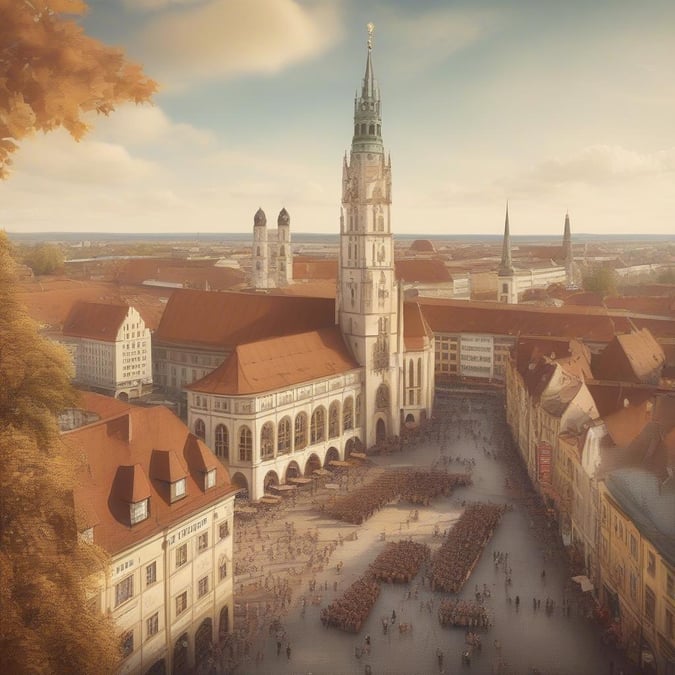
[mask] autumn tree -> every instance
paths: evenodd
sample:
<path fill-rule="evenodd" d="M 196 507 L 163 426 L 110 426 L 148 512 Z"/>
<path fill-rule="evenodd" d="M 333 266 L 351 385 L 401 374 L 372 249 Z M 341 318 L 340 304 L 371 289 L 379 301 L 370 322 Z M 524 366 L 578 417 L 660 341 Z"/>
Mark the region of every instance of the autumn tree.
<path fill-rule="evenodd" d="M 108 115 L 121 102 L 146 102 L 156 89 L 156 83 L 144 75 L 140 66 L 126 60 L 122 51 L 109 47 L 86 35 L 74 19 L 86 13 L 87 5 L 83 0 L 0 0 L 0 178 L 6 178 L 12 155 L 17 149 L 20 141 L 38 131 L 49 131 L 63 126 L 77 141 L 85 134 L 89 127 L 82 116 L 91 111 Z"/>
<path fill-rule="evenodd" d="M 617 288 L 617 275 L 615 271 L 609 267 L 599 266 L 592 269 L 586 274 L 583 275 L 582 283 L 584 290 L 595 292 L 605 295 L 612 295 L 616 294 Z"/>
<path fill-rule="evenodd" d="M 27 248 L 22 251 L 21 258 L 22 262 L 31 268 L 34 274 L 39 275 L 52 274 L 60 270 L 64 264 L 64 255 L 62 250 L 59 246 L 52 244 L 37 244 Z"/>
<path fill-rule="evenodd" d="M 56 415 L 74 402 L 69 358 L 63 349 L 40 336 L 34 323 L 17 301 L 14 277 L 14 265 L 6 236 L 0 232 L 0 673 L 95 674 L 111 672 L 120 656 L 116 633 L 110 619 L 89 605 L 90 580 L 108 564 L 104 552 L 78 538 L 72 494 L 78 464 L 60 440 Z M 143 74 L 140 67 L 125 60 L 123 52 L 108 47 L 85 35 L 75 20 L 87 10 L 83 0 L 0 0 L 0 179 L 7 177 L 8 167 L 20 141 L 38 131 L 46 132 L 63 126 L 77 140 L 89 129 L 82 116 L 89 112 L 109 114 L 117 104 L 128 101 L 145 102 L 157 86 Z"/>

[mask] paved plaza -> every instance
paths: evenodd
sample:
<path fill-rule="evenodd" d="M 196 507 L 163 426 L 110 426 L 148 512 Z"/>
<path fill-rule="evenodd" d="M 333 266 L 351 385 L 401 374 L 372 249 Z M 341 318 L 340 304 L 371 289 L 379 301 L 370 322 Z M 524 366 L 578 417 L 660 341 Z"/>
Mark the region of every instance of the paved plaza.
<path fill-rule="evenodd" d="M 333 487 L 306 488 L 262 514 L 242 513 L 236 523 L 235 632 L 239 638 L 219 659 L 218 672 L 231 672 L 226 656 L 233 654 L 238 674 L 342 674 L 403 675 L 443 673 L 579 675 L 635 674 L 616 653 L 608 651 L 600 639 L 600 630 L 589 615 L 590 601 L 571 580 L 556 539 L 507 442 L 502 395 L 453 394 L 439 402 L 435 415 L 438 431 L 399 452 L 370 457 L 366 465 L 327 479 Z M 380 584 L 381 592 L 371 613 L 358 635 L 322 626 L 319 613 L 361 575 L 390 540 L 411 539 L 437 549 L 468 501 L 507 504 L 507 509 L 459 595 L 431 591 L 420 574 L 409 584 Z M 472 473 L 473 484 L 421 507 L 400 503 L 386 505 L 360 526 L 350 525 L 322 516 L 321 506 L 369 481 L 384 469 L 409 466 Z M 469 663 L 461 658 L 467 648 L 464 628 L 441 627 L 437 613 L 441 600 L 453 597 L 474 601 L 478 592 L 490 619 L 489 629 L 480 629 L 481 650 L 473 649 Z"/>

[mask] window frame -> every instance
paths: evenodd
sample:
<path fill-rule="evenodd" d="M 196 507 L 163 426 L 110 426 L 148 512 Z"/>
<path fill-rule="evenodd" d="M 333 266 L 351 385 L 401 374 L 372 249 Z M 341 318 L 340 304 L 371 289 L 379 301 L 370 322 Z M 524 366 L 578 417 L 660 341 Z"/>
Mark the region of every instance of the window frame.
<path fill-rule="evenodd" d="M 115 584 L 115 600 L 114 609 L 116 609 L 134 597 L 134 582 L 133 584 L 134 575 L 133 573 L 128 575 Z M 126 588 L 127 584 L 129 588 Z"/>
<path fill-rule="evenodd" d="M 184 543 L 176 547 L 175 552 L 175 568 L 177 569 L 187 564 L 188 559 L 187 544 L 188 543 Z"/>

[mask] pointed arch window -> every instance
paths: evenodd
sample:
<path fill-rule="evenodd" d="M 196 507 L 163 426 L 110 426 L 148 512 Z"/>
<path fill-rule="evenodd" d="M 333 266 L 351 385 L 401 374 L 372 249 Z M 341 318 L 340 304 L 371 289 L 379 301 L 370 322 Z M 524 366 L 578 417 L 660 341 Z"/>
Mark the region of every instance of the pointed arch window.
<path fill-rule="evenodd" d="M 239 436 L 239 461 L 252 461 L 252 434 L 250 429 L 246 426 L 245 426 L 240 429 Z"/>
<path fill-rule="evenodd" d="M 370 124 L 368 130 L 369 135 L 375 135 L 375 126 L 374 124 Z"/>
<path fill-rule="evenodd" d="M 319 406 L 313 413 L 311 418 L 310 439 L 311 444 L 319 443 L 325 440 L 325 427 L 326 423 L 325 414 L 325 408 Z"/>
<path fill-rule="evenodd" d="M 215 434 L 215 453 L 217 457 L 227 461 L 229 458 L 229 433 L 227 427 L 222 424 L 216 425 Z"/>
<path fill-rule="evenodd" d="M 294 432 L 294 446 L 295 450 L 299 450 L 305 448 L 307 444 L 307 417 L 306 413 L 300 413 L 295 417 Z"/>
<path fill-rule="evenodd" d="M 270 422 L 266 422 L 261 429 L 260 446 L 260 458 L 264 460 L 272 458 L 274 455 L 274 425 Z"/>
<path fill-rule="evenodd" d="M 344 402 L 343 411 L 343 429 L 348 430 L 353 429 L 354 402 L 352 397 L 348 397 Z"/>
<path fill-rule="evenodd" d="M 279 423 L 277 437 L 277 450 L 278 454 L 283 454 L 291 452 L 291 419 L 288 417 L 284 417 Z"/>
<path fill-rule="evenodd" d="M 339 402 L 335 401 L 330 405 L 329 412 L 329 429 L 328 434 L 329 438 L 335 438 L 339 436 L 340 432 L 340 407 Z"/>
<path fill-rule="evenodd" d="M 202 440 L 205 440 L 206 433 L 206 429 L 204 421 L 200 418 L 196 418 L 194 425 L 194 432 L 197 437 Z"/>

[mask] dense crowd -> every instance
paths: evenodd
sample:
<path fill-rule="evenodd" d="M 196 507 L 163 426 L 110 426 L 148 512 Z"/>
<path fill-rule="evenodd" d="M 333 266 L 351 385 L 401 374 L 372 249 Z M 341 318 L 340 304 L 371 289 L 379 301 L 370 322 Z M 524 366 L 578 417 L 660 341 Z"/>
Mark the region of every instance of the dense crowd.
<path fill-rule="evenodd" d="M 484 606 L 475 602 L 455 599 L 448 599 L 441 601 L 438 612 L 439 622 L 444 626 L 449 625 L 453 626 L 486 628 L 490 625 L 488 614 Z"/>
<path fill-rule="evenodd" d="M 443 543 L 431 560 L 429 577 L 433 589 L 454 593 L 459 592 L 470 574 L 484 547 L 488 542 L 506 507 L 502 505 L 479 503 L 473 503 L 468 505 L 464 512 L 454 526 L 448 533 Z"/>
<path fill-rule="evenodd" d="M 384 581 L 388 583 L 408 583 L 416 576 L 422 564 L 430 558 L 430 547 L 424 544 L 408 541 L 400 541 L 396 543 L 389 543 L 383 552 L 379 554 L 369 569 L 377 580 Z"/>
<path fill-rule="evenodd" d="M 357 633 L 361 630 L 362 624 L 366 620 L 380 593 L 380 586 L 371 574 L 367 573 L 358 579 L 337 599 L 321 611 L 321 620 L 324 626 L 334 626 L 346 632 Z"/>
<path fill-rule="evenodd" d="M 350 523 L 359 525 L 372 516 L 375 512 L 394 500 L 399 499 L 413 504 L 428 505 L 432 499 L 441 495 L 448 496 L 455 487 L 471 485 L 471 476 L 467 474 L 455 474 L 444 471 L 423 471 L 404 469 L 383 472 L 371 482 L 346 495 L 336 499 L 334 504 L 325 509 L 325 513 L 331 517 Z"/>

